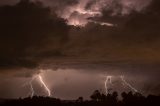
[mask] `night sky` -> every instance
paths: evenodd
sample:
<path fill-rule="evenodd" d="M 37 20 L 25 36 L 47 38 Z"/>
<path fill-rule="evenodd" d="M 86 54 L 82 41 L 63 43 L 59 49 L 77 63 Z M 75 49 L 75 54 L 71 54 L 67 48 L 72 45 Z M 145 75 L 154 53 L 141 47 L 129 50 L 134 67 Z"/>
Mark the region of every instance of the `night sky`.
<path fill-rule="evenodd" d="M 0 98 L 13 98 L 26 97 L 32 95 L 31 90 L 34 90 L 34 95 L 46 96 L 48 95 L 44 85 L 35 76 L 40 75 L 47 87 L 51 92 L 51 96 L 66 99 L 75 99 L 82 95 L 87 100 L 94 90 L 99 90 L 105 93 L 105 84 L 106 76 L 112 76 L 112 85 L 108 85 L 108 87 L 119 92 L 134 90 L 126 86 L 123 86 L 120 76 L 124 76 L 126 81 L 141 93 L 145 95 L 151 94 L 160 95 L 160 31 L 160 0 L 0 0 Z"/>

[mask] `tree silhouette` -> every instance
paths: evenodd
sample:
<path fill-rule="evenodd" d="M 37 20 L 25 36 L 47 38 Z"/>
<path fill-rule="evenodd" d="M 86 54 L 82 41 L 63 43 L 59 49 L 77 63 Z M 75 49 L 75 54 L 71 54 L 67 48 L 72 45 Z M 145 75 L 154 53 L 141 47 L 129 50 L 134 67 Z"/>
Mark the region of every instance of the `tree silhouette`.
<path fill-rule="evenodd" d="M 118 93 L 116 92 L 111 93 L 113 94 L 108 94 L 106 95 L 102 94 L 97 90 L 95 90 L 91 96 L 92 101 L 83 100 L 83 97 L 79 97 L 78 99 L 74 101 L 75 100 L 68 100 L 66 101 L 55 98 L 44 97 L 36 96 L 35 96 L 31 98 L 30 97 L 26 98 L 22 99 L 24 98 L 9 100 L 7 100 L 3 102 L 0 102 L 0 106 L 35 106 L 70 106 L 160 106 L 160 96 L 149 95 L 148 97 L 145 97 L 139 93 L 133 93 L 131 92 L 127 93 L 123 92 L 121 95 L 123 96 L 121 101 L 119 100 L 118 99 Z"/>
<path fill-rule="evenodd" d="M 76 101 L 82 103 L 83 101 L 83 97 L 79 97 Z"/>
<path fill-rule="evenodd" d="M 101 92 L 100 94 L 99 90 L 95 90 L 91 96 L 89 97 L 94 101 L 100 101 L 101 99 Z"/>

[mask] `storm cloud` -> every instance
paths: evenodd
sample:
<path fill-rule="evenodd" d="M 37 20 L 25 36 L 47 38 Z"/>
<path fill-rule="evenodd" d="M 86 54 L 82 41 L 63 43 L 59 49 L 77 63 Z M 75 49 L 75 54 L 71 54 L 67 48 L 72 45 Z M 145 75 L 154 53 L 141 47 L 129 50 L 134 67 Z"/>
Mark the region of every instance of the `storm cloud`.
<path fill-rule="evenodd" d="M 34 68 L 38 67 L 41 65 L 47 67 L 46 64 L 51 64 L 51 68 L 55 64 L 72 64 L 77 62 L 77 64 L 90 63 L 99 63 L 108 62 L 115 63 L 113 62 L 125 63 L 129 62 L 130 64 L 137 63 L 144 63 L 148 64 L 157 63 L 160 61 L 159 50 L 160 41 L 159 34 L 159 29 L 160 24 L 159 20 L 160 16 L 159 1 L 157 0 L 153 1 L 148 7 L 146 7 L 150 1 L 144 2 L 147 4 L 141 7 L 147 8 L 142 12 L 134 11 L 127 15 L 111 15 L 112 10 L 102 9 L 102 17 L 92 17 L 91 20 L 95 20 L 97 22 L 110 22 L 116 24 L 116 27 L 111 27 L 105 26 L 90 22 L 84 27 L 76 27 L 67 25 L 67 21 L 57 15 L 57 8 L 54 13 L 52 9 L 46 7 L 39 2 L 30 2 L 26 0 L 22 0 L 22 1 L 15 5 L 11 6 L 1 6 L 0 9 L 0 27 L 1 31 L 0 42 L 0 51 L 1 49 L 0 57 L 1 61 L 0 67 L 3 68 L 21 67 Z M 79 1 L 73 2 L 73 0 L 68 1 L 64 2 L 55 1 L 53 5 L 61 3 L 67 6 L 75 6 L 83 1 Z M 96 1 L 90 2 L 88 0 L 84 7 L 89 5 L 88 8 L 91 8 L 91 5 L 95 4 Z"/>
<path fill-rule="evenodd" d="M 38 66 L 39 62 L 46 58 L 59 57 L 68 56 L 66 57 L 76 58 L 78 57 L 87 58 L 87 60 L 100 60 L 105 57 L 109 61 L 115 61 L 132 59 L 143 58 L 148 58 L 159 59 L 159 58 L 153 56 L 158 54 L 157 49 L 155 49 L 159 43 L 154 41 L 158 39 L 158 29 L 159 24 L 157 21 L 159 17 L 157 14 L 154 14 L 156 7 L 151 6 L 145 14 L 140 12 L 142 9 L 137 9 L 137 11 L 132 13 L 125 16 L 116 16 L 122 13 L 120 10 L 116 15 L 112 15 L 115 8 L 109 6 L 107 10 L 106 6 L 111 5 L 116 4 L 116 1 L 102 1 L 91 1 L 89 0 L 84 2 L 83 0 L 78 1 L 68 0 L 64 2 L 60 1 L 40 1 L 45 4 L 35 1 L 30 3 L 28 0 L 23 0 L 16 5 L 10 6 L 1 6 L 0 10 L 1 18 L 1 52 L 1 67 L 10 67 L 18 66 L 34 68 L 34 67 Z M 75 27 L 67 26 L 66 24 L 68 20 L 64 20 L 65 18 L 57 14 L 58 8 L 62 7 L 63 8 L 58 10 L 68 10 L 64 8 L 70 6 L 74 10 L 77 5 L 82 6 L 85 12 L 89 9 L 92 10 L 92 8 L 97 7 L 99 13 L 103 15 L 101 16 L 89 18 L 99 22 L 105 22 L 110 21 L 110 22 L 118 25 L 117 27 L 109 28 L 105 26 L 98 25 L 95 23 L 90 23 L 86 26 L 79 29 Z M 151 1 L 146 1 L 140 8 L 145 8 Z M 133 4 L 138 3 L 140 7 L 141 2 L 136 1 L 132 1 L 129 3 Z M 152 33 L 156 34 L 155 37 L 151 37 Z M 50 8 L 43 7 L 49 4 Z M 10 3 L 2 1 L 2 4 L 6 3 L 10 4 Z M 102 2 L 105 6 L 100 6 Z M 86 12 L 87 17 L 91 17 Z M 74 15 L 79 14 L 78 11 Z M 137 47 L 138 44 L 143 45 Z M 133 53 L 130 51 L 138 51 Z M 143 53 L 143 52 L 147 51 L 145 55 Z M 122 8 L 124 5 L 119 6 Z M 149 57 L 150 54 L 153 57 Z M 137 6 L 134 10 L 136 11 Z M 68 14 L 70 12 L 65 12 Z M 148 23 L 148 26 L 145 24 Z M 123 0 L 121 2 L 123 4 Z M 82 18 L 83 21 L 83 15 Z"/>
<path fill-rule="evenodd" d="M 45 76 L 51 76 L 45 79 L 58 91 L 56 93 L 61 97 L 68 98 L 64 95 L 72 88 L 68 85 L 74 82 L 75 86 L 77 82 L 74 81 L 78 78 L 79 86 L 83 85 L 84 80 L 80 81 L 83 75 L 87 83 L 85 88 L 89 90 L 84 92 L 81 91 L 76 94 L 76 90 L 69 98 L 74 97 L 82 93 L 86 96 L 94 89 L 99 89 L 99 86 L 103 86 L 103 78 L 99 79 L 99 74 L 107 75 L 106 74 L 117 76 L 124 74 L 128 80 L 132 82 L 134 79 L 136 87 L 143 91 L 143 93 L 153 93 L 155 94 L 160 93 L 159 88 L 159 78 L 160 70 L 159 66 L 160 60 L 160 33 L 159 29 L 160 25 L 160 4 L 159 0 L 97 0 L 30 0 L 32 1 L 25 0 L 21 0 L 21 2 L 15 0 L 7 1 L 2 0 L 0 9 L 0 70 L 1 80 L 0 85 L 6 83 L 8 78 L 15 80 L 12 82 L 8 82 L 10 85 L 0 89 L 0 93 L 4 91 L 6 87 L 12 94 L 14 90 L 10 90 L 10 86 L 14 86 L 14 83 L 21 84 L 33 76 L 41 68 L 45 70 L 49 69 L 53 71 Z M 110 23 L 115 25 L 111 27 L 97 23 Z M 9 97 L 10 94 L 5 92 L 0 97 Z M 54 81 L 55 87 L 52 83 L 52 74 L 57 82 Z M 13 94 L 12 97 L 18 97 L 21 95 Z M 67 83 L 69 88 L 63 89 L 63 85 L 67 86 Z M 24 96 L 27 91 L 21 91 Z M 35 88 L 39 88 L 38 85 L 35 84 Z M 92 81 L 93 75 L 96 80 Z M 17 78 L 22 80 L 18 83 Z M 65 91 L 59 94 L 60 90 Z"/>
<path fill-rule="evenodd" d="M 0 7 L 0 27 L 1 31 L 0 42 L 0 49 L 1 51 L 0 56 L 1 62 L 1 67 L 19 66 L 26 67 L 32 67 L 36 66 L 37 62 L 31 58 L 36 57 L 44 57 L 43 54 L 50 56 L 51 52 L 53 56 L 59 56 L 61 55 L 60 51 L 59 51 L 62 45 L 67 41 L 68 35 L 68 31 L 69 27 L 65 24 L 65 20 L 58 18 L 55 14 L 51 13 L 49 8 L 44 8 L 41 4 L 24 1 L 23 3 L 23 1 L 13 6 L 4 6 Z"/>

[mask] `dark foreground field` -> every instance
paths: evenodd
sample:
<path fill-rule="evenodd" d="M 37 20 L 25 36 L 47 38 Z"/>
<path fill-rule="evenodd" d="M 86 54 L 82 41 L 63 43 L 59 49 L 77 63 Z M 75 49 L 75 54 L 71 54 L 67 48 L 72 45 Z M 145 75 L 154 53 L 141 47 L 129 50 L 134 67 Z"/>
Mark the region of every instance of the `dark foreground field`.
<path fill-rule="evenodd" d="M 90 96 L 91 98 L 91 100 L 83 100 L 83 97 L 80 97 L 76 100 L 61 100 L 56 98 L 42 97 L 38 96 L 30 97 L 22 99 L 6 100 L 1 100 L 0 102 L 0 106 L 160 106 L 160 96 L 158 96 L 150 95 L 146 97 L 142 95 L 139 93 L 134 93 L 134 94 L 131 92 L 127 93 L 123 92 L 121 95 L 122 99 L 120 101 L 118 98 L 118 93 L 116 92 L 114 92 L 111 94 L 106 95 L 102 94 L 97 90 Z"/>

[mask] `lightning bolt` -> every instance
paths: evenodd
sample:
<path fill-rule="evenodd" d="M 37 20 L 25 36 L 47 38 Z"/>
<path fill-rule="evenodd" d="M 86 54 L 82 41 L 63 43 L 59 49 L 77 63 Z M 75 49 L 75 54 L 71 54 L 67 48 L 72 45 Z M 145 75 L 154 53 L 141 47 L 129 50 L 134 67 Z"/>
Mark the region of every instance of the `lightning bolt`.
<path fill-rule="evenodd" d="M 130 88 L 135 92 L 138 92 L 138 90 L 136 89 L 124 79 L 124 76 L 120 76 L 121 80 L 122 80 L 124 85 L 126 85 Z"/>
<path fill-rule="evenodd" d="M 106 76 L 105 85 L 106 93 L 107 95 L 109 91 L 108 86 L 109 83 L 112 84 L 112 76 Z"/>
<path fill-rule="evenodd" d="M 31 93 L 31 97 L 35 96 L 34 95 L 34 90 L 32 84 L 32 82 L 30 82 Z"/>
<path fill-rule="evenodd" d="M 90 20 L 88 21 L 90 22 L 94 22 L 92 23 L 98 24 L 104 26 L 112 27 L 117 26 L 111 23 L 105 22 L 101 22 Z"/>
<path fill-rule="evenodd" d="M 33 97 L 35 92 L 33 86 L 32 82 L 34 81 L 36 77 L 34 75 L 31 79 L 30 81 L 29 79 L 29 82 L 23 84 L 22 87 L 27 86 L 25 85 L 29 85 L 30 89 L 29 94 L 31 98 Z"/>
<path fill-rule="evenodd" d="M 33 86 L 32 82 L 36 79 L 36 76 L 33 76 L 29 83 L 31 92 L 31 99 L 33 97 L 35 92 Z"/>
<path fill-rule="evenodd" d="M 43 80 L 42 76 L 40 75 L 38 75 L 38 78 L 41 83 L 44 87 L 48 94 L 48 96 L 51 96 L 51 92 Z"/>
<path fill-rule="evenodd" d="M 23 85 L 24 86 L 29 85 L 30 89 L 30 92 L 29 93 L 31 98 L 34 96 L 35 92 L 33 86 L 33 84 L 32 84 L 34 80 L 39 80 L 39 81 L 47 92 L 49 97 L 50 95 L 51 97 L 51 92 L 49 88 L 48 88 L 46 83 L 44 81 L 41 75 L 39 73 L 38 75 L 34 75 L 31 80 Z"/>

